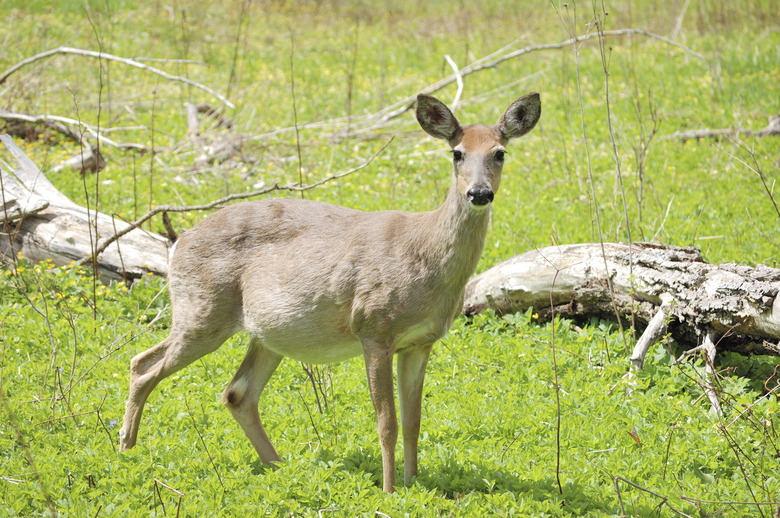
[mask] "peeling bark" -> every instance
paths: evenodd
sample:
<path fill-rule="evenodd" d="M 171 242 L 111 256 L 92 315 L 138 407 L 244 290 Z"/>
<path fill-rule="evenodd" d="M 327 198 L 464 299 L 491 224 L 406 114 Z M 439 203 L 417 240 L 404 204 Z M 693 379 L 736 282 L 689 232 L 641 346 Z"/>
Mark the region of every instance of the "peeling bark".
<path fill-rule="evenodd" d="M 129 224 L 105 214 L 89 210 L 74 203 L 54 187 L 31 160 L 16 146 L 9 135 L 0 135 L 0 139 L 12 155 L 17 164 L 15 169 L 0 168 L 2 183 L 2 209 L 0 213 L 0 249 L 5 257 L 11 259 L 20 251 L 27 259 L 35 262 L 49 259 L 59 266 L 90 258 L 99 238 L 106 238 L 126 228 Z M 98 255 L 97 266 L 101 277 L 106 280 L 122 279 L 131 280 L 149 273 L 164 275 L 167 271 L 168 240 L 158 235 L 135 228 Z"/>
<path fill-rule="evenodd" d="M 697 249 L 644 243 L 625 244 L 609 243 L 599 243 L 560 246 L 531 251 L 499 264 L 474 278 L 467 284 L 463 312 L 469 316 L 490 308 L 501 314 L 523 311 L 533 306 L 542 319 L 551 315 L 551 298 L 556 314 L 573 319 L 596 317 L 635 323 L 638 329 L 647 329 L 649 333 L 642 346 L 648 347 L 667 331 L 682 344 L 699 345 L 711 333 L 718 350 L 729 350 L 744 354 L 767 354 L 780 356 L 780 270 L 760 265 L 754 268 L 733 263 L 714 265 L 706 263 Z M 632 359 L 640 369 L 644 353 L 635 349 Z"/>

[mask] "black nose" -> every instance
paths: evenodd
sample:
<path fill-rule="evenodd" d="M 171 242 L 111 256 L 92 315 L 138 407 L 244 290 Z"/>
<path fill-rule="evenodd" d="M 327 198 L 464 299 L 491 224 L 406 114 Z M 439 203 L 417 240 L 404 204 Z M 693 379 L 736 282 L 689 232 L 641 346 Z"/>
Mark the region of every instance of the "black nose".
<path fill-rule="evenodd" d="M 467 199 L 474 205 L 479 206 L 483 206 L 488 204 L 492 202 L 494 198 L 494 194 L 492 190 L 484 188 L 471 188 L 467 193 Z"/>

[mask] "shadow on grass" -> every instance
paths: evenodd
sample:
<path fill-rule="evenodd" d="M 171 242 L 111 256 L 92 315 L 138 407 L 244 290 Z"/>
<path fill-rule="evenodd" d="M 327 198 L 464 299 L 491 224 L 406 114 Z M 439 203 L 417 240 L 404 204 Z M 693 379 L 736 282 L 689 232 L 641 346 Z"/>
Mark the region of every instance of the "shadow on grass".
<path fill-rule="evenodd" d="M 284 465 L 284 461 L 282 461 L 282 464 L 276 465 L 271 465 L 263 463 L 256 455 L 253 455 L 250 464 L 250 470 L 253 475 L 261 475 L 272 472 L 280 468 Z"/>
<path fill-rule="evenodd" d="M 448 498 L 453 499 L 477 492 L 485 495 L 511 493 L 531 500 L 543 502 L 555 502 L 563 508 L 576 513 L 591 513 L 597 511 L 608 512 L 612 511 L 601 501 L 588 494 L 585 487 L 575 481 L 563 482 L 563 491 L 561 495 L 554 473 L 538 478 L 530 478 L 514 471 L 502 470 L 499 466 L 486 462 L 467 460 L 448 460 L 444 462 L 439 462 L 426 468 L 421 466 L 420 473 L 414 483 L 427 489 L 441 492 Z"/>
<path fill-rule="evenodd" d="M 420 465 L 420 475 L 407 487 L 412 490 L 416 485 L 427 491 L 437 492 L 447 499 L 456 500 L 473 493 L 491 494 L 512 493 L 527 499 L 548 502 L 557 502 L 561 507 L 577 514 L 599 511 L 609 514 L 615 511 L 603 502 L 594 499 L 580 483 L 569 481 L 564 483 L 562 496 L 554 474 L 547 475 L 539 479 L 530 479 L 517 472 L 503 471 L 488 462 L 475 462 L 470 460 L 446 459 L 439 459 L 433 465 Z M 343 465 L 343 469 L 355 473 L 369 473 L 374 484 L 381 489 L 382 483 L 382 467 L 381 456 L 376 452 L 368 452 L 361 448 L 354 448 L 344 451 L 335 452 L 328 448 L 322 448 L 317 455 L 317 459 L 323 462 L 340 461 Z M 403 462 L 397 464 L 397 489 L 403 488 Z"/>

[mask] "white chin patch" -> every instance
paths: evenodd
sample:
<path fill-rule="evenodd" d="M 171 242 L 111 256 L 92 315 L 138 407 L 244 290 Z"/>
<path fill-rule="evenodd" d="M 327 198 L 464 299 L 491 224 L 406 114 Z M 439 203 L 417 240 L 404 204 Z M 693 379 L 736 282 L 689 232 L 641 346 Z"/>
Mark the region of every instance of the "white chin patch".
<path fill-rule="evenodd" d="M 491 207 L 492 203 L 493 202 L 482 205 L 478 205 L 471 202 L 468 202 L 470 209 L 479 212 L 486 210 Z"/>

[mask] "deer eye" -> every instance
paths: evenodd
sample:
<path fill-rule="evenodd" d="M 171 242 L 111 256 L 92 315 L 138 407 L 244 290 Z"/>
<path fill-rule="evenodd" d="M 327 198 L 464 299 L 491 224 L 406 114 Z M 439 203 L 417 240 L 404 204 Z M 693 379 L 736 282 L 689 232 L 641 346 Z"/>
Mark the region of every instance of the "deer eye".
<path fill-rule="evenodd" d="M 453 155 L 454 161 L 458 162 L 462 160 L 463 157 L 463 153 L 459 150 L 453 150 Z"/>
<path fill-rule="evenodd" d="M 502 150 L 496 150 L 494 154 L 494 159 L 499 162 L 503 162 L 505 158 L 506 151 Z"/>

